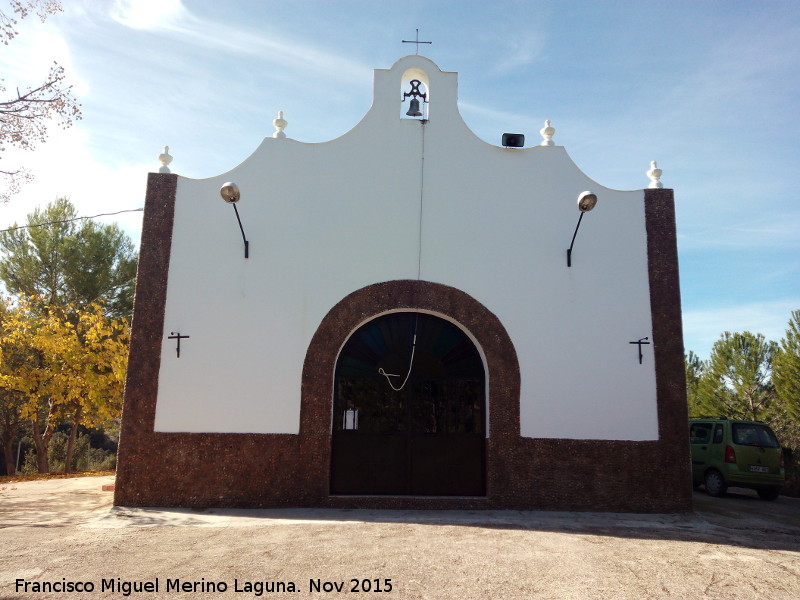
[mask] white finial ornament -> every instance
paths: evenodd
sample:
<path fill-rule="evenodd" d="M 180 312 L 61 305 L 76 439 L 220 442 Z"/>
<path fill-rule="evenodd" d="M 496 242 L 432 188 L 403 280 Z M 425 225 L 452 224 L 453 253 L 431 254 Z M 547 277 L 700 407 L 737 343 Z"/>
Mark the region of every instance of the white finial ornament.
<path fill-rule="evenodd" d="M 272 137 L 278 139 L 282 139 L 287 137 L 283 130 L 285 129 L 288 124 L 286 120 L 284 120 L 283 115 L 283 111 L 279 111 L 277 118 L 273 120 L 273 124 L 277 130 L 273 133 Z"/>
<path fill-rule="evenodd" d="M 555 144 L 552 139 L 555 132 L 555 129 L 550 125 L 550 121 L 546 119 L 544 129 L 543 127 L 540 131 L 541 136 L 542 134 L 543 140 L 539 146 L 554 146 Z"/>
<path fill-rule="evenodd" d="M 650 179 L 651 181 L 648 188 L 654 189 L 663 188 L 663 184 L 661 183 L 660 178 L 662 174 L 662 170 L 657 167 L 657 161 L 651 161 L 650 165 L 651 169 L 646 172 L 646 174 Z"/>
<path fill-rule="evenodd" d="M 160 161 L 161 165 L 158 172 L 161 173 L 169 173 L 171 172 L 168 166 L 172 161 L 173 157 L 169 153 L 169 147 L 165 146 L 162 153 L 158 155 L 158 160 Z"/>

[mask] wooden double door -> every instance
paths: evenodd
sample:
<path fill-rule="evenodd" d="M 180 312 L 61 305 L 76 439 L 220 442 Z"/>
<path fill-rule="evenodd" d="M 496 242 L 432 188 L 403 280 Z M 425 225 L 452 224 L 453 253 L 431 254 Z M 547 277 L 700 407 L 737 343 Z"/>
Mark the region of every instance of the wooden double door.
<path fill-rule="evenodd" d="M 476 347 L 465 333 L 451 322 L 426 313 L 399 312 L 385 315 L 363 324 L 347 341 L 337 362 L 335 377 L 330 490 L 332 494 L 350 495 L 485 496 L 486 381 L 483 363 Z"/>

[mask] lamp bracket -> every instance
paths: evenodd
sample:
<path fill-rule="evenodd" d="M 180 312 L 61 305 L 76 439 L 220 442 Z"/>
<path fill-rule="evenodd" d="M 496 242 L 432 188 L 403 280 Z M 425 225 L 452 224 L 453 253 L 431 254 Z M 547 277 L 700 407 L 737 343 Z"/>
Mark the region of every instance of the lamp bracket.
<path fill-rule="evenodd" d="M 240 229 L 242 236 L 244 244 L 244 257 L 245 259 L 249 258 L 249 242 L 246 238 L 240 217 L 238 211 L 236 204 L 233 204 L 233 206 Z"/>

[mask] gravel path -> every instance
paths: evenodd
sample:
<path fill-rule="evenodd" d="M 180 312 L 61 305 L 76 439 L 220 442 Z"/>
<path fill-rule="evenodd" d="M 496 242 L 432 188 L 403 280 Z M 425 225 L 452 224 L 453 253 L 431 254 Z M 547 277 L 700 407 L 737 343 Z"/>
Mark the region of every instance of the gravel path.
<path fill-rule="evenodd" d="M 694 515 L 641 515 L 592 513 L 488 511 L 381 511 L 288 509 L 284 510 L 177 510 L 111 508 L 112 493 L 100 490 L 113 477 L 52 480 L 0 485 L 0 600 L 15 598 L 90 600 L 105 598 L 271 598 L 500 599 L 647 599 L 651 598 L 793 600 L 800 598 L 800 500 L 782 497 L 776 503 L 763 502 L 746 493 L 716 500 L 696 492 Z M 60 592 L 61 586 L 71 586 L 78 591 Z M 41 591 L 46 583 L 58 591 Z"/>

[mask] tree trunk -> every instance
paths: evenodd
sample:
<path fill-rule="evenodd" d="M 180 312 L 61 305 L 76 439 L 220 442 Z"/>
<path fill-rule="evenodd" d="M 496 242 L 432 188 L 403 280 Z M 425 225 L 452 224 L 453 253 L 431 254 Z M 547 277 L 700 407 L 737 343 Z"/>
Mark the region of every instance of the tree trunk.
<path fill-rule="evenodd" d="M 33 437 L 37 452 L 37 469 L 40 474 L 44 474 L 49 473 L 48 444 L 55 430 L 51 425 L 50 418 L 53 407 L 52 399 L 48 401 L 48 411 L 44 421 L 44 431 L 41 430 L 39 415 L 40 411 L 37 409 L 31 420 Z"/>
<path fill-rule="evenodd" d="M 79 403 L 76 408 L 68 441 L 65 462 L 65 473 L 72 473 L 72 465 L 74 449 L 78 426 L 81 418 L 82 408 Z"/>
<path fill-rule="evenodd" d="M 7 475 L 16 475 L 16 466 L 13 448 L 19 429 L 20 418 L 18 413 L 7 408 L 3 411 L 2 428 L 2 440 L 3 444 Z"/>
<path fill-rule="evenodd" d="M 15 459 L 13 450 L 14 442 L 13 437 L 9 436 L 3 442 L 6 468 L 7 475 L 16 475 Z"/>
<path fill-rule="evenodd" d="M 39 474 L 44 474 L 49 473 L 49 463 L 47 453 L 47 444 L 44 439 L 44 437 L 41 433 L 38 418 L 34 418 L 32 421 L 33 435 L 32 434 L 36 448 L 37 469 Z"/>

